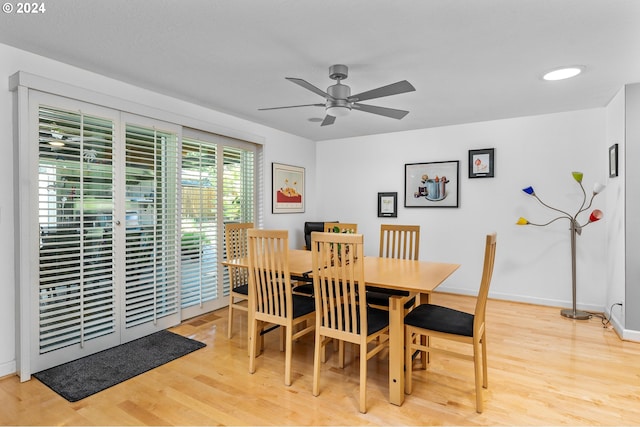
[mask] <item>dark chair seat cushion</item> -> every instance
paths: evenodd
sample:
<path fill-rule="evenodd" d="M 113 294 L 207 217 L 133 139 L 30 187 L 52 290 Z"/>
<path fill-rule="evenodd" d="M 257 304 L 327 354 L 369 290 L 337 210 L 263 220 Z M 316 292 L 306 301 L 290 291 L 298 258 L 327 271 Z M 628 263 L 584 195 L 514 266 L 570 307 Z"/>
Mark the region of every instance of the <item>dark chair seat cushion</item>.
<path fill-rule="evenodd" d="M 296 318 L 300 317 L 315 311 L 315 300 L 306 296 L 298 295 L 293 294 L 293 317 Z"/>
<path fill-rule="evenodd" d="M 368 307 L 367 308 L 367 336 L 368 336 L 381 330 L 389 325 L 389 313 L 384 310 Z M 356 308 L 357 322 L 357 333 L 360 333 L 360 323 L 359 308 Z"/>
<path fill-rule="evenodd" d="M 367 304 L 388 307 L 390 303 L 389 300 L 392 295 L 408 296 L 408 293 L 404 294 L 399 293 L 395 294 L 383 292 L 371 291 L 367 290 L 366 295 Z M 415 297 L 411 297 L 404 305 L 404 308 L 407 309 L 411 308 L 415 303 Z M 398 292 L 404 292 L 402 291 L 395 291 Z"/>
<path fill-rule="evenodd" d="M 240 294 L 247 295 L 248 295 L 248 288 L 249 290 L 248 284 L 244 284 L 246 285 L 241 285 L 232 289 L 232 291 Z"/>
<path fill-rule="evenodd" d="M 409 325 L 425 329 L 464 336 L 473 337 L 473 329 L 474 315 L 446 307 L 428 304 L 421 304 L 405 316 L 405 325 Z"/>
<path fill-rule="evenodd" d="M 370 335 L 381 330 L 389 325 L 389 313 L 384 310 L 368 307 L 367 308 L 367 324 L 368 328 L 367 335 Z"/>
<path fill-rule="evenodd" d="M 306 283 L 304 284 L 298 285 L 293 288 L 293 292 L 303 294 L 310 296 L 314 296 L 314 287 L 313 283 Z"/>

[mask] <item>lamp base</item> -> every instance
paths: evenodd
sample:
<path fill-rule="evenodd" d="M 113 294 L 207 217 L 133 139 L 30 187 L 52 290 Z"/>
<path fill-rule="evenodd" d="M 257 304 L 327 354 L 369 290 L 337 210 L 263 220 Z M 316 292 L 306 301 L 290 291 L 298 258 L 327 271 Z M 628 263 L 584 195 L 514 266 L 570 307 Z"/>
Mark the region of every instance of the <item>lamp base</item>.
<path fill-rule="evenodd" d="M 561 316 L 577 320 L 586 320 L 591 319 L 592 315 L 586 312 L 577 310 L 569 309 L 565 309 L 561 310 Z"/>

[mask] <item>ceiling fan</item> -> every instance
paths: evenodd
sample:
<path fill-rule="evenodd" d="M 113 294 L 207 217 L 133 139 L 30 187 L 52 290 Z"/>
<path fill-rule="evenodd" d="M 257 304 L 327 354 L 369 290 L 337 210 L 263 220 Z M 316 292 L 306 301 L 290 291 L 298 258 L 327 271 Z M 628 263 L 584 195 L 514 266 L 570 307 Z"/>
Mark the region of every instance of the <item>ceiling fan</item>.
<path fill-rule="evenodd" d="M 302 79 L 286 77 L 286 79 L 325 98 L 325 103 L 308 104 L 266 108 L 260 108 L 259 111 L 311 106 L 324 107 L 326 115 L 320 126 L 332 125 L 337 117 L 342 117 L 348 115 L 352 109 L 358 110 L 400 120 L 410 112 L 408 111 L 376 106 L 359 103 L 362 101 L 414 91 L 416 90 L 409 82 L 405 80 L 360 93 L 352 96 L 350 87 L 340 82 L 348 77 L 348 66 L 340 64 L 329 66 L 329 77 L 338 83 L 328 87 L 326 92 Z"/>

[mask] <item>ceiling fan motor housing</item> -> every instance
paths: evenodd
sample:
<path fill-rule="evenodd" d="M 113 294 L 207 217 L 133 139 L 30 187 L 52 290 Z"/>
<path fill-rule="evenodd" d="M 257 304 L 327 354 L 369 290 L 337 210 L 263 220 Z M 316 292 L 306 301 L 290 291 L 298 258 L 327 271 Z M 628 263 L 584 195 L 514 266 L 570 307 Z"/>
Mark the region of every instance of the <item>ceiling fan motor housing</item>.
<path fill-rule="evenodd" d="M 348 68 L 346 65 L 340 64 L 336 64 L 329 67 L 329 77 L 334 80 L 338 80 L 338 81 L 346 79 L 348 76 Z"/>

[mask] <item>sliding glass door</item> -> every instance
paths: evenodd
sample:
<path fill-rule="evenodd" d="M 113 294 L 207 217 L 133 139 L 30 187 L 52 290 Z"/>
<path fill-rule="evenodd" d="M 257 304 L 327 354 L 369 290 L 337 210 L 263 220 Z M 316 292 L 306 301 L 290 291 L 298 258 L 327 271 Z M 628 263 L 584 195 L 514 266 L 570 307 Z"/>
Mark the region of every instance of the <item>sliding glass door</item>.
<path fill-rule="evenodd" d="M 178 153 L 179 127 L 62 98 L 34 92 L 30 99 L 33 129 L 37 129 L 37 213 L 38 242 L 36 255 L 38 283 L 32 294 L 32 312 L 36 313 L 31 344 L 31 360 L 33 372 L 90 354 L 177 324 L 180 320 L 179 293 L 179 242 Z"/>
<path fill-rule="evenodd" d="M 255 146 L 221 136 L 186 129 L 182 142 L 181 197 L 182 212 L 181 219 L 181 303 L 183 320 L 227 305 L 229 282 L 227 271 L 220 263 L 225 258 L 224 249 L 224 225 L 228 222 L 254 222 L 255 169 L 254 164 Z"/>

